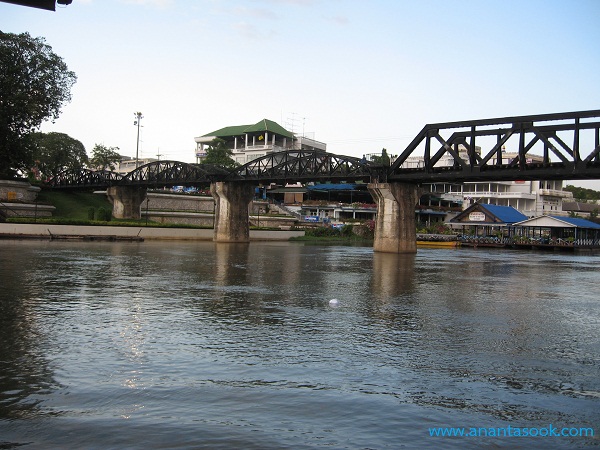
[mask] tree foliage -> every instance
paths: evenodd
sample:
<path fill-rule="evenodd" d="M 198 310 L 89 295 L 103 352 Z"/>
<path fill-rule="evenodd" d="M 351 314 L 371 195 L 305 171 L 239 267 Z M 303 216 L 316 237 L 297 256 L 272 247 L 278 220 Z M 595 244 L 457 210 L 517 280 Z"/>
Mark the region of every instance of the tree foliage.
<path fill-rule="evenodd" d="M 27 139 L 31 146 L 34 162 L 34 167 L 39 178 L 44 179 L 52 177 L 65 170 L 81 168 L 87 166 L 88 162 L 88 157 L 84 145 L 79 141 L 63 133 L 52 132 L 48 133 L 35 132 L 28 135 Z"/>
<path fill-rule="evenodd" d="M 94 168 L 98 170 L 105 170 L 109 169 L 114 172 L 116 165 L 123 159 L 119 153 L 119 147 L 107 147 L 102 144 L 95 144 L 95 145 L 92 151 L 92 157 L 90 161 L 90 165 Z"/>
<path fill-rule="evenodd" d="M 385 166 L 390 166 L 391 163 L 390 158 L 387 152 L 387 149 L 383 148 L 381 154 L 381 156 L 375 155 L 371 156 L 371 160 L 373 163 Z"/>
<path fill-rule="evenodd" d="M 59 56 L 55 54 L 43 38 L 32 38 L 28 33 L 18 34 L 0 32 L 0 177 L 12 177 L 18 174 L 27 172 L 33 164 L 33 150 L 26 136 L 35 131 L 46 120 L 54 120 L 58 118 L 63 105 L 71 100 L 70 90 L 76 80 L 74 72 L 69 71 L 67 66 Z"/>
<path fill-rule="evenodd" d="M 225 141 L 216 137 L 211 143 L 207 149 L 207 156 L 200 162 L 206 164 L 211 164 L 230 169 L 240 165 L 232 158 L 233 154 L 232 150 L 228 148 Z"/>
<path fill-rule="evenodd" d="M 600 191 L 595 191 L 595 190 L 571 185 L 567 185 L 564 189 L 565 190 L 573 193 L 573 197 L 577 200 L 584 200 L 582 201 L 591 200 L 600 200 Z"/>

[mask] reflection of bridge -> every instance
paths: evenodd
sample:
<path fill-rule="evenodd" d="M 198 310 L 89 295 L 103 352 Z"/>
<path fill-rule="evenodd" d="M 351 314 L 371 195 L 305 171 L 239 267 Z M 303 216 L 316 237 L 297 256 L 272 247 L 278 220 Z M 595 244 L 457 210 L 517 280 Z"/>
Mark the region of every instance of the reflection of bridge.
<path fill-rule="evenodd" d="M 248 241 L 248 225 L 247 206 L 252 197 L 252 187 L 257 184 L 320 181 L 366 181 L 378 205 L 375 250 L 393 252 L 415 252 L 414 207 L 418 200 L 418 184 L 432 182 L 450 182 L 516 180 L 587 179 L 600 178 L 600 110 L 577 112 L 502 118 L 426 125 L 399 157 L 389 166 L 379 165 L 357 158 L 316 151 L 292 151 L 274 152 L 232 170 L 228 170 L 206 164 L 190 164 L 173 161 L 159 161 L 144 165 L 123 176 L 110 172 L 93 171 L 85 169 L 65 172 L 52 180 L 51 187 L 60 189 L 106 188 L 113 201 L 115 217 L 139 217 L 139 208 L 148 187 L 210 184 L 212 193 L 217 202 L 215 225 L 215 241 Z M 516 156 L 506 160 L 503 148 L 508 144 L 517 149 Z M 419 164 L 410 166 L 415 156 L 419 156 Z"/>

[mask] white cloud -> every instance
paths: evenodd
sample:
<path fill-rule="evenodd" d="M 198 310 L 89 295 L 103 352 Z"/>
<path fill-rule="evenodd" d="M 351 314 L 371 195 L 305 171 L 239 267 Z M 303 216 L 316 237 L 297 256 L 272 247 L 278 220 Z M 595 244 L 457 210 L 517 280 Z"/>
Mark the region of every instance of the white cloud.
<path fill-rule="evenodd" d="M 233 25 L 233 27 L 236 30 L 245 38 L 254 40 L 258 40 L 267 39 L 271 37 L 275 34 L 273 30 L 269 30 L 258 27 L 250 23 L 246 22 L 239 22 Z"/>

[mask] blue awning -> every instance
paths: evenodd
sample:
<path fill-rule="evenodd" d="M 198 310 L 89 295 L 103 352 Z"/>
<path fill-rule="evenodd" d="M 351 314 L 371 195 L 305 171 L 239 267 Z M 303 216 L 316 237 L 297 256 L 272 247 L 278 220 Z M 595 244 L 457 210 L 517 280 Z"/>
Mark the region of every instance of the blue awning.
<path fill-rule="evenodd" d="M 351 184 L 343 183 L 339 184 L 329 183 L 325 183 L 321 184 L 317 184 L 312 186 L 305 186 L 310 191 L 350 191 L 357 190 L 357 184 Z"/>

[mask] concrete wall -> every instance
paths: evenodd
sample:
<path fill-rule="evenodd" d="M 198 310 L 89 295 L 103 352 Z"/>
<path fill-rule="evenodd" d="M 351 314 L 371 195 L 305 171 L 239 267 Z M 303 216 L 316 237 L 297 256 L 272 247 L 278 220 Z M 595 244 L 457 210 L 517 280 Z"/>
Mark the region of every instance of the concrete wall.
<path fill-rule="evenodd" d="M 0 180 L 0 201 L 7 202 L 34 203 L 38 193 L 41 189 L 36 186 L 32 186 L 29 182 L 25 182 L 8 180 Z"/>
<path fill-rule="evenodd" d="M 185 224 L 201 226 L 214 227 L 214 217 L 215 204 L 212 197 L 202 197 L 198 196 L 155 193 L 149 192 L 148 196 L 149 202 L 147 206 L 145 201 L 141 204 L 141 212 L 142 218 L 146 217 L 146 205 L 148 208 L 147 213 L 148 219 L 159 223 L 172 224 Z M 296 224 L 297 219 L 293 217 L 270 216 L 265 212 L 274 206 L 265 201 L 250 202 L 249 209 L 251 213 L 250 222 L 252 226 L 273 227 L 288 229 Z"/>
<path fill-rule="evenodd" d="M 214 214 L 187 212 L 178 212 L 156 211 L 149 210 L 147 215 L 149 220 L 163 224 L 185 224 L 199 226 L 214 227 Z M 142 218 L 146 217 L 145 208 L 142 212 Z"/>
<path fill-rule="evenodd" d="M 34 237 L 50 239 L 52 235 L 87 236 L 116 236 L 124 238 L 132 238 L 139 237 L 149 240 L 155 239 L 168 240 L 213 240 L 214 229 L 153 228 L 137 227 L 89 226 L 34 224 L 0 223 L 0 236 L 17 238 Z M 288 240 L 292 237 L 304 236 L 304 231 L 274 231 L 250 230 L 250 240 L 274 240 L 283 241 Z"/>
<path fill-rule="evenodd" d="M 212 197 L 204 196 L 186 195 L 168 194 L 149 192 L 147 193 L 148 205 L 144 199 L 144 201 L 141 206 L 143 212 L 145 212 L 147 206 L 149 211 L 155 210 L 168 211 L 180 211 L 203 212 L 213 212 L 215 208 L 214 204 L 214 200 Z"/>
<path fill-rule="evenodd" d="M 6 180 L 0 180 L 0 211 L 2 216 L 9 217 L 51 217 L 55 207 L 50 205 L 35 204 L 38 192 L 42 189 L 36 186 L 32 186 L 29 182 L 25 182 Z"/>
<path fill-rule="evenodd" d="M 25 203 L 14 203 L 2 202 L 0 205 L 0 210 L 8 217 L 51 217 L 55 209 L 55 206 Z"/>

